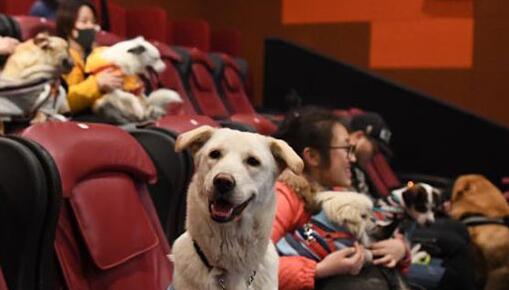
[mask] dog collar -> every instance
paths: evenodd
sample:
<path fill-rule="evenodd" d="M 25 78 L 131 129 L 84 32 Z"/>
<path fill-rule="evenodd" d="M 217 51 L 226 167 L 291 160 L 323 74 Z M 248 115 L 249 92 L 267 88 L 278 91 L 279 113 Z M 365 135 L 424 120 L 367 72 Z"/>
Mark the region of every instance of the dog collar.
<path fill-rule="evenodd" d="M 209 272 L 214 268 L 209 262 L 205 255 L 199 246 L 197 242 L 193 239 L 193 245 L 202 262 L 207 268 Z M 226 270 L 225 272 L 223 268 L 223 274 L 217 276 L 217 283 L 221 290 L 227 290 L 226 285 Z M 254 281 L 254 279 L 256 275 L 256 270 L 253 270 L 252 274 L 249 276 L 247 282 L 246 280 L 247 289 L 250 289 Z"/>
<path fill-rule="evenodd" d="M 469 226 L 490 225 L 488 224 L 500 225 L 509 227 L 509 216 L 506 216 L 502 218 L 489 218 L 481 214 L 464 214 L 460 219 L 460 221 L 468 227 Z"/>

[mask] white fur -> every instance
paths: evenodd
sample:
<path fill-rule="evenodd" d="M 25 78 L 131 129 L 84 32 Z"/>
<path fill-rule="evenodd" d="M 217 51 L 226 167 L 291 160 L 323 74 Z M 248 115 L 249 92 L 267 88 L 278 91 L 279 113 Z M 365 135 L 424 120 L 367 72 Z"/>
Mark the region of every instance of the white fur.
<path fill-rule="evenodd" d="M 196 171 L 188 190 L 186 232 L 175 241 L 172 250 L 174 265 L 174 287 L 178 290 L 219 290 L 217 275 L 226 274 L 226 289 L 231 290 L 247 290 L 247 281 L 255 270 L 256 274 L 251 289 L 264 290 L 274 290 L 278 288 L 278 256 L 270 239 L 275 209 L 274 183 L 279 171 L 276 159 L 283 161 L 291 169 L 296 172 L 302 171 L 302 161 L 290 147 L 282 141 L 252 133 L 248 133 L 227 129 L 215 129 L 204 126 L 180 135 L 176 144 L 176 150 L 191 149 L 194 153 Z M 218 223 L 211 219 L 209 206 L 214 190 L 213 180 L 219 173 L 233 175 L 236 185 L 229 198 L 233 204 L 240 205 L 254 195 L 254 199 L 250 202 L 240 216 L 227 223 Z M 193 246 L 193 239 L 200 246 L 208 261 L 214 268 L 210 272 L 200 259 Z M 256 157 L 260 162 L 260 166 L 251 166 L 245 161 L 250 157 Z M 219 150 L 222 157 L 214 159 L 208 155 L 212 150 Z"/>
<path fill-rule="evenodd" d="M 348 192 L 326 191 L 317 194 L 316 199 L 321 203 L 323 211 L 329 220 L 335 224 L 345 226 L 357 239 L 360 243 L 367 247 L 371 244 L 369 233 L 375 226 L 372 217 L 372 212 L 373 204 L 371 200 L 362 194 L 355 192 Z"/>
<path fill-rule="evenodd" d="M 164 63 L 161 59 L 160 53 L 156 47 L 142 37 L 141 36 L 136 38 L 120 42 L 106 49 L 102 54 L 103 58 L 111 63 L 116 65 L 127 75 L 133 75 L 143 73 L 145 73 L 147 67 L 152 67 L 156 72 L 160 72 L 164 71 L 166 67 Z M 137 47 L 138 46 L 143 46 L 146 51 L 138 55 L 129 52 L 130 49 Z"/>
<path fill-rule="evenodd" d="M 154 90 L 147 99 L 144 95 L 139 96 L 117 89 L 110 93 L 105 95 L 99 100 L 95 102 L 93 108 L 95 113 L 118 123 L 141 122 L 156 119 L 165 115 L 167 106 L 171 103 L 182 103 L 182 100 L 177 92 L 169 89 Z M 147 74 L 147 69 L 150 67 L 160 74 L 166 67 L 156 47 L 142 37 L 138 37 L 133 39 L 120 42 L 108 48 L 101 52 L 101 56 L 110 63 L 119 67 L 125 75 L 130 75 Z M 138 47 L 143 47 L 144 51 L 140 53 L 133 53 L 128 51 Z"/>

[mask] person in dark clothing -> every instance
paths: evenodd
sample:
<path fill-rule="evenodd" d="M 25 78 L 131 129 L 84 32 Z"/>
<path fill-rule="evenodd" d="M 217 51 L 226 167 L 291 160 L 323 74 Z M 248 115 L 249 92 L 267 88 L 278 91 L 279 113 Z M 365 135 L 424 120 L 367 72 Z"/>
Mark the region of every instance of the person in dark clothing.
<path fill-rule="evenodd" d="M 471 253 L 470 238 L 466 227 L 461 223 L 446 216 L 438 219 L 435 223 L 425 227 L 417 227 L 409 238 L 413 244 L 421 244 L 423 250 L 429 253 L 432 258 L 441 262 L 439 266 L 445 268 L 443 275 L 438 276 L 432 273 L 424 272 L 425 268 L 414 267 L 415 272 L 410 267 L 409 279 L 426 287 L 437 289 L 460 289 L 471 290 L 475 289 L 473 260 Z M 375 113 L 369 112 L 353 116 L 350 122 L 350 139 L 356 144 L 356 158 L 360 165 L 370 160 L 376 152 L 382 152 L 385 156 L 393 154 L 389 146 L 391 132 L 382 117 Z M 367 194 L 375 198 L 379 197 L 375 191 L 368 175 L 363 170 L 361 165 L 352 166 L 353 184 L 354 188 L 360 192 Z M 430 281 L 438 278 L 438 281 Z"/>
<path fill-rule="evenodd" d="M 31 7 L 29 14 L 29 15 L 33 16 L 44 17 L 48 19 L 54 20 L 56 17 L 56 13 L 58 9 L 59 4 L 60 0 L 38 0 L 34 2 L 34 3 Z"/>

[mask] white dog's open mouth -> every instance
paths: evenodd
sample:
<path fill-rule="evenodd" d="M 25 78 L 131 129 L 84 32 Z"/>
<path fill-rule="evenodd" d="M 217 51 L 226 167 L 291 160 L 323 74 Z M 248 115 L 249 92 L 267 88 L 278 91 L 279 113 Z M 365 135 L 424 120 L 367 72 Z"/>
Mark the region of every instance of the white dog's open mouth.
<path fill-rule="evenodd" d="M 236 217 L 240 216 L 249 203 L 255 198 L 253 194 L 249 199 L 237 206 L 235 206 L 227 200 L 221 199 L 214 200 L 209 202 L 209 211 L 211 218 L 215 221 L 219 223 L 224 223 L 232 221 Z"/>

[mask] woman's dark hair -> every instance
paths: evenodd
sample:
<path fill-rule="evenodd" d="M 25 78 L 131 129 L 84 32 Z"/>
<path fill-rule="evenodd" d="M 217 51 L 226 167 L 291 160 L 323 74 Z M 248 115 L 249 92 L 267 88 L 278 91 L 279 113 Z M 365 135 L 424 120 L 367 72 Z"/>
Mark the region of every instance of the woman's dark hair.
<path fill-rule="evenodd" d="M 95 18 L 97 19 L 97 13 L 96 9 L 93 4 L 87 1 L 83 0 L 67 0 L 61 2 L 57 11 L 56 18 L 56 28 L 57 36 L 67 39 L 70 36 L 75 24 L 78 14 L 79 10 L 82 6 L 86 6 L 90 8 L 93 13 Z"/>
<path fill-rule="evenodd" d="M 332 130 L 334 125 L 338 123 L 346 127 L 346 120 L 338 116 L 327 110 L 318 107 L 306 106 L 298 109 L 289 113 L 279 127 L 274 137 L 285 141 L 302 157 L 303 150 L 307 147 L 315 148 L 319 153 L 322 161 L 321 166 L 327 169 L 330 165 L 330 152 L 329 147 L 333 135 Z"/>

